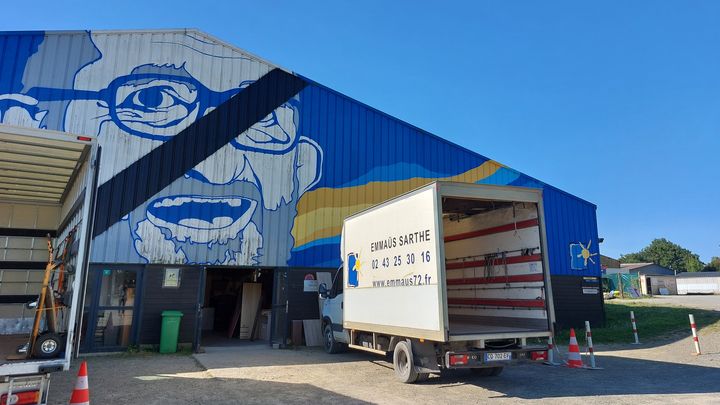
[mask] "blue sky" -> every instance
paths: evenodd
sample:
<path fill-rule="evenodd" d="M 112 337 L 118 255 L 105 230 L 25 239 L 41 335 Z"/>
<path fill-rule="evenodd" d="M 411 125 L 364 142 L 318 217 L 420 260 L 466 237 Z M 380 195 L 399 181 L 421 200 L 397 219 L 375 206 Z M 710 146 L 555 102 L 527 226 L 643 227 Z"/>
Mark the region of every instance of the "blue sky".
<path fill-rule="evenodd" d="M 111 6 L 103 2 L 40 1 L 7 3 L 1 29 L 71 29 L 198 28 L 384 111 L 597 204 L 600 236 L 605 238 L 600 252 L 613 256 L 640 249 L 656 237 L 665 237 L 698 253 L 705 262 L 720 252 L 720 1 L 696 1 L 510 2 L 326 1 L 176 2 L 126 1 Z"/>

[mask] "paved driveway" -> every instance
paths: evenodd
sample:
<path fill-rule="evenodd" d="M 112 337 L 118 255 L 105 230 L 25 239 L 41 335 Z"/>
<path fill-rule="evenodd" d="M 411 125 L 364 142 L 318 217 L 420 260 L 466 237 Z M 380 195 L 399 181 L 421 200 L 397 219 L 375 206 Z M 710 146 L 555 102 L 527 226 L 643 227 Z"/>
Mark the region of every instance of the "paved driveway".
<path fill-rule="evenodd" d="M 710 310 L 720 311 L 720 295 L 678 295 L 662 296 L 658 295 L 651 298 L 636 299 L 630 300 L 616 300 L 623 302 L 627 301 L 648 303 L 657 306 L 677 306 Z"/>
<path fill-rule="evenodd" d="M 206 353 L 193 355 L 126 355 L 89 358 L 91 402 L 95 404 L 234 404 L 239 403 L 258 404 L 303 403 L 325 404 L 356 403 L 418 404 L 498 402 L 521 403 L 536 400 L 555 403 L 607 403 L 616 404 L 673 403 L 720 403 L 720 329 L 703 327 L 700 333 L 704 356 L 694 356 L 689 332 L 671 340 L 647 342 L 640 346 L 596 346 L 598 364 L 603 370 L 578 370 L 534 364 L 510 367 L 497 377 L 478 377 L 462 371 L 449 372 L 416 385 L 403 385 L 394 380 L 392 366 L 381 357 L 361 352 L 328 355 L 318 349 L 274 350 L 260 344 L 247 344 L 242 346 L 208 348 Z M 79 362 L 75 362 L 73 373 L 56 373 L 51 384 L 51 404 L 67 404 Z M 709 302 L 715 297 L 694 297 Z"/>
<path fill-rule="evenodd" d="M 596 400 L 606 403 L 617 403 L 720 402 L 720 335 L 703 336 L 703 343 L 710 354 L 698 357 L 691 355 L 693 342 L 688 338 L 645 347 L 621 346 L 602 348 L 597 360 L 603 370 L 578 370 L 534 364 L 507 368 L 500 377 L 478 377 L 462 371 L 450 372 L 421 384 L 405 385 L 395 382 L 391 365 L 375 355 L 355 352 L 335 355 L 328 355 L 318 350 L 281 351 L 262 348 L 245 347 L 208 349 L 207 353 L 195 356 L 211 376 L 225 380 L 251 381 L 284 384 L 296 384 L 296 388 L 277 397 L 271 395 L 258 398 L 258 403 L 304 402 L 332 403 L 340 399 L 350 402 L 393 403 L 474 403 L 492 399 L 502 402 L 524 402 L 528 399 L 567 403 Z"/>

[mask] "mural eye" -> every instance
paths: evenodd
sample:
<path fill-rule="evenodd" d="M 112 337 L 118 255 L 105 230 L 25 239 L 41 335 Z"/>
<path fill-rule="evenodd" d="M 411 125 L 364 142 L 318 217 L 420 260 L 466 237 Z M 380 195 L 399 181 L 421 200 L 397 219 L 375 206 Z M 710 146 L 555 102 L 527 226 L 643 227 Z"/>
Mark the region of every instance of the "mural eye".
<path fill-rule="evenodd" d="M 171 89 L 158 86 L 139 90 L 134 93 L 133 102 L 135 105 L 144 107 L 150 109 L 168 108 L 175 104 L 179 99 L 171 94 Z"/>
<path fill-rule="evenodd" d="M 128 108 L 148 112 L 162 110 L 171 108 L 177 105 L 188 105 L 189 103 L 181 98 L 175 90 L 168 86 L 153 86 L 132 91 L 119 105 L 120 108 Z"/>
<path fill-rule="evenodd" d="M 151 80 L 144 82 L 127 82 L 117 88 L 115 94 L 115 102 L 112 116 L 116 123 L 129 132 L 139 135 L 145 135 L 165 137 L 175 135 L 181 127 L 186 125 L 188 119 L 193 119 L 197 116 L 199 104 L 197 87 L 181 81 L 163 80 Z"/>

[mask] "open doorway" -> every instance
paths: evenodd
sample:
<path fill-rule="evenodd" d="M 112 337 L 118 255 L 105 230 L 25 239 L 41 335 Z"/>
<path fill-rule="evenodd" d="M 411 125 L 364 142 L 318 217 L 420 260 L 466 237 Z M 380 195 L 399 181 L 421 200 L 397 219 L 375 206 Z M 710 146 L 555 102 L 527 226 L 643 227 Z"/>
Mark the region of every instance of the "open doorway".
<path fill-rule="evenodd" d="M 273 289 L 273 269 L 235 268 L 208 268 L 206 276 L 202 320 L 202 337 L 201 341 L 203 346 L 224 346 L 237 345 L 246 342 L 269 342 L 271 321 L 271 312 Z"/>

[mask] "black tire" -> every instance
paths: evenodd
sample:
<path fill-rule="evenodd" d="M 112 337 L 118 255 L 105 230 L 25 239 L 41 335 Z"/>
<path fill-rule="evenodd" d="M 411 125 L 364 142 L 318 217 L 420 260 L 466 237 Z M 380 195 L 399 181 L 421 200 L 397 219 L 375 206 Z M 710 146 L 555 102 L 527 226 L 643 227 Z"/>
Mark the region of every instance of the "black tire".
<path fill-rule="evenodd" d="M 330 354 L 334 354 L 342 352 L 344 349 L 344 345 L 336 341 L 333 334 L 332 327 L 330 323 L 325 325 L 324 332 L 324 347 L 326 352 Z"/>
<path fill-rule="evenodd" d="M 58 357 L 58 356 L 64 349 L 65 342 L 61 335 L 53 333 L 46 333 L 39 336 L 36 341 L 33 348 L 33 357 L 38 358 L 46 359 Z"/>
<path fill-rule="evenodd" d="M 418 379 L 419 373 L 415 370 L 414 361 L 411 352 L 410 344 L 406 341 L 400 341 L 395 347 L 393 357 L 393 364 L 396 378 L 403 383 L 415 383 Z"/>

